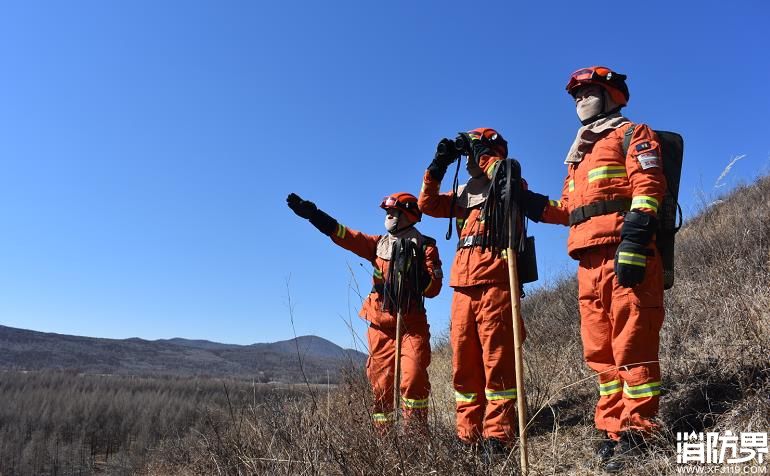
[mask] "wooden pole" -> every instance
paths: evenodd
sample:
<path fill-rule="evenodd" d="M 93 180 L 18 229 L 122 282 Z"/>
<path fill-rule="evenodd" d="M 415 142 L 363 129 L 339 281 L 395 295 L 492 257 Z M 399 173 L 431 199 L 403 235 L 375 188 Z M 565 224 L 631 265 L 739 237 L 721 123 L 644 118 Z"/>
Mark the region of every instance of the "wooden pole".
<path fill-rule="evenodd" d="M 523 342 L 521 333 L 520 298 L 520 287 L 517 270 L 517 254 L 513 247 L 514 236 L 513 231 L 513 217 L 510 226 L 510 243 L 506 251 L 507 255 L 512 311 L 512 315 L 514 342 L 515 371 L 516 375 L 518 420 L 520 444 L 521 475 L 526 476 L 528 472 L 528 462 L 526 428 L 526 405 L 524 383 L 524 371 L 522 347 Z"/>

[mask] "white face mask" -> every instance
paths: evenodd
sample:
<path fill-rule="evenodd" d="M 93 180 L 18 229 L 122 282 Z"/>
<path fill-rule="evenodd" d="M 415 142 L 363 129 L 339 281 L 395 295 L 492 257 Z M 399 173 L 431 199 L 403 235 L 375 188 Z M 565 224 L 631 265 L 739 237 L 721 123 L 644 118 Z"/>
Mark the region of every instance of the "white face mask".
<path fill-rule="evenodd" d="M 602 109 L 603 103 L 601 95 L 601 91 L 595 91 L 581 97 L 579 96 L 576 100 L 576 111 L 580 121 L 584 121 L 603 112 Z"/>
<path fill-rule="evenodd" d="M 390 234 L 394 234 L 399 232 L 409 227 L 412 223 L 408 215 L 397 210 L 393 211 L 387 211 L 384 224 L 386 229 Z"/>
<path fill-rule="evenodd" d="M 386 214 L 384 225 L 389 234 L 394 232 L 398 229 L 399 221 L 399 216 L 397 215 Z"/>

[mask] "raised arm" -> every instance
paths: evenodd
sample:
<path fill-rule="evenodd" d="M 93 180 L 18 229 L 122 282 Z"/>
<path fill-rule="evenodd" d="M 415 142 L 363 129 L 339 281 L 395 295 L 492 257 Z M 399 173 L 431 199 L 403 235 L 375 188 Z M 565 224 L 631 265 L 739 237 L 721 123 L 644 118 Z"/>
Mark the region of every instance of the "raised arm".
<path fill-rule="evenodd" d="M 369 235 L 349 228 L 319 209 L 313 202 L 303 199 L 292 192 L 287 198 L 287 204 L 299 217 L 307 219 L 320 231 L 331 238 L 333 242 L 344 248 L 373 263 L 376 257 L 376 246 L 380 237 L 375 235 Z"/>
<path fill-rule="evenodd" d="M 452 216 L 452 193 L 440 193 L 440 184 L 450 164 L 459 158 L 459 153 L 455 146 L 454 141 L 444 138 L 439 143 L 433 160 L 428 167 L 424 175 L 421 189 L 418 200 L 418 205 L 421 211 L 429 216 L 443 218 Z"/>

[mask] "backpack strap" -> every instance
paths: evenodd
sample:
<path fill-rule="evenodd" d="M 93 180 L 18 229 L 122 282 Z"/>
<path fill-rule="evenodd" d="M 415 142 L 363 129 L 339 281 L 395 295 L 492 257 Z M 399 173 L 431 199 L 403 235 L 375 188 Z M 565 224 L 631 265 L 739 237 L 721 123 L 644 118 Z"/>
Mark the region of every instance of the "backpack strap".
<path fill-rule="evenodd" d="M 624 159 L 627 155 L 630 144 L 635 128 L 635 124 L 633 124 L 625 131 L 623 139 L 622 148 Z"/>

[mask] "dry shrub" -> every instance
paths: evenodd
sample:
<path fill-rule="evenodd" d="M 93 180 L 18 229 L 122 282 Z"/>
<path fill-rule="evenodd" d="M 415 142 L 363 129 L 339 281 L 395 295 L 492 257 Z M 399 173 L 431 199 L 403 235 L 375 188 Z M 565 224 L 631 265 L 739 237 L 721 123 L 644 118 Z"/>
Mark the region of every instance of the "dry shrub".
<path fill-rule="evenodd" d="M 628 474 L 675 474 L 675 431 L 766 431 L 770 410 L 769 318 L 770 293 L 768 265 L 770 254 L 770 178 L 763 178 L 753 185 L 738 188 L 720 202 L 707 206 L 681 230 L 677 238 L 677 283 L 666 295 L 666 319 L 661 337 L 661 361 L 664 391 L 660 415 L 662 430 L 652 443 L 654 449 L 644 464 L 628 469 Z M 316 391 L 299 400 L 280 399 L 249 406 L 237 414 L 227 412 L 211 417 L 210 431 L 166 443 L 147 472 L 153 474 L 509 474 L 515 472 L 519 454 L 516 448 L 508 459 L 486 467 L 477 454 L 464 451 L 455 444 L 450 350 L 445 340 L 435 347 L 430 372 L 433 386 L 430 437 L 415 440 L 394 433 L 380 438 L 370 426 L 370 392 L 361 371 L 349 374 L 345 384 L 324 393 Z M 530 466 L 532 474 L 603 474 L 592 460 L 594 442 L 599 437 L 593 429 L 593 406 L 598 396 L 595 379 L 583 362 L 580 343 L 576 279 L 567 276 L 550 287 L 535 292 L 524 299 L 522 309 L 528 332 L 525 348 L 530 444 Z"/>
<path fill-rule="evenodd" d="M 430 415 L 434 423 L 440 424 L 447 428 L 451 428 L 454 424 L 455 418 L 455 398 L 454 389 L 452 385 L 452 352 L 448 337 L 448 329 L 439 339 L 435 339 L 432 345 L 431 365 L 429 367 L 429 376 L 431 384 L 431 411 Z"/>
<path fill-rule="evenodd" d="M 740 186 L 726 198 L 706 208 L 682 229 L 677 238 L 676 286 L 666 293 L 666 321 L 662 334 L 661 357 L 664 373 L 664 385 L 668 392 L 661 414 L 673 431 L 700 431 L 713 425 L 717 415 L 725 412 L 762 386 L 768 380 L 770 339 L 770 293 L 768 263 L 770 247 L 770 207 L 766 206 L 770 193 L 770 178 L 763 178 L 751 186 Z"/>
<path fill-rule="evenodd" d="M 380 437 L 372 428 L 368 384 L 359 372 L 349 373 L 346 384 L 325 391 L 309 388 L 305 398 L 295 400 L 275 399 L 248 406 L 239 414 L 219 412 L 210 416 L 209 432 L 168 442 L 157 450 L 153 463 L 145 470 L 149 474 L 167 475 L 230 474 L 260 474 L 283 475 L 312 474 L 368 475 L 417 474 L 485 474 L 481 460 L 476 454 L 462 450 L 454 442 L 452 428 L 434 420 L 432 433 L 424 438 L 400 435 L 395 432 Z"/>

